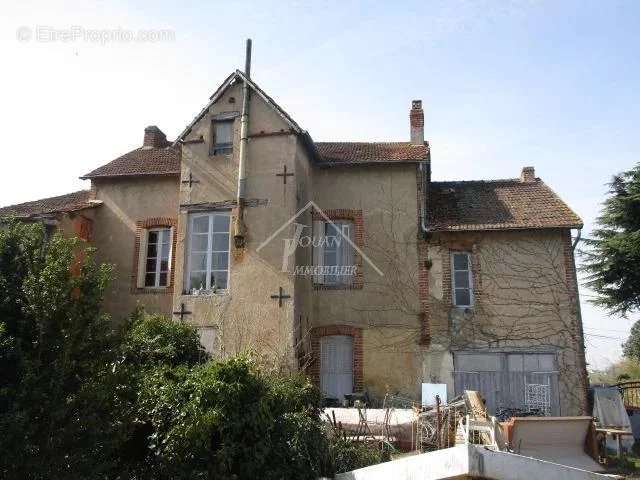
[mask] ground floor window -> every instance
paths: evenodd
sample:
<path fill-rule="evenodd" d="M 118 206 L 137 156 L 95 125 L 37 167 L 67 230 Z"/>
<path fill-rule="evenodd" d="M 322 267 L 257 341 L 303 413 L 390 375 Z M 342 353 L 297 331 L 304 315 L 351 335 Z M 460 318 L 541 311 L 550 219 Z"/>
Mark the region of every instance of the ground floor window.
<path fill-rule="evenodd" d="M 339 401 L 343 400 L 345 395 L 353 393 L 354 382 L 353 367 L 353 337 L 348 335 L 329 335 L 320 338 L 320 387 L 323 394 L 326 398 L 336 399 Z"/>
<path fill-rule="evenodd" d="M 493 415 L 499 414 L 501 410 L 514 410 L 517 415 L 517 410 L 537 412 L 541 415 L 559 415 L 559 403 L 558 372 L 554 353 L 491 352 L 465 351 L 454 353 L 454 373 L 455 395 L 460 395 L 466 390 L 478 390 L 486 401 L 488 411 Z"/>

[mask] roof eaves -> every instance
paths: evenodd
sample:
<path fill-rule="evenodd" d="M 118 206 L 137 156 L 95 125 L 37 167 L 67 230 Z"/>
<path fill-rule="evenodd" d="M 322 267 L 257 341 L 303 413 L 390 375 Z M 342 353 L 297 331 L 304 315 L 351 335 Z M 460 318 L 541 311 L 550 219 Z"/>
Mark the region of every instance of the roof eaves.
<path fill-rule="evenodd" d="M 135 177 L 162 176 L 178 176 L 182 173 L 178 170 L 174 171 L 162 172 L 137 172 L 114 174 L 115 173 L 103 174 L 89 174 L 79 177 L 79 178 L 83 180 L 101 178 L 112 178 Z"/>

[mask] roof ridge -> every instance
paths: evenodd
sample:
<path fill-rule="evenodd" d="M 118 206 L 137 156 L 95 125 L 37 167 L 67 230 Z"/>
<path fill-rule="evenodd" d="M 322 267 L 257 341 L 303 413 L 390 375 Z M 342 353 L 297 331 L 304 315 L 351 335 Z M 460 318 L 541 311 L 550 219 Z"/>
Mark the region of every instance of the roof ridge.
<path fill-rule="evenodd" d="M 431 181 L 431 184 L 453 184 L 486 183 L 503 183 L 512 182 L 520 184 L 527 185 L 535 184 L 541 182 L 543 183 L 541 179 L 536 177 L 536 182 L 523 182 L 518 178 L 489 179 L 467 180 L 451 180 L 435 181 Z"/>

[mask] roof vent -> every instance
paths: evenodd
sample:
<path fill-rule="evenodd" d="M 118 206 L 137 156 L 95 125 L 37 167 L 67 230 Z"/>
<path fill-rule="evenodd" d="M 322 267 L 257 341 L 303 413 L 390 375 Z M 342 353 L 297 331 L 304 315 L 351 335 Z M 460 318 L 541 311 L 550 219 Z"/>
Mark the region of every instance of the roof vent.
<path fill-rule="evenodd" d="M 529 167 L 523 167 L 521 172 L 520 181 L 524 183 L 529 183 L 534 182 L 536 181 L 535 174 L 535 168 L 531 166 L 527 166 Z"/>

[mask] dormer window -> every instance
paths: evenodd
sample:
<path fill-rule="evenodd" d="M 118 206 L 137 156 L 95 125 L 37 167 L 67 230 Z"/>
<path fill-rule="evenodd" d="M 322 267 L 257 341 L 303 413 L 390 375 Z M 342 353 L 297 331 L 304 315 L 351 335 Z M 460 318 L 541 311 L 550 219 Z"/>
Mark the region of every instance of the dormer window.
<path fill-rule="evenodd" d="M 210 155 L 227 155 L 233 153 L 233 120 L 212 120 L 212 138 Z"/>

